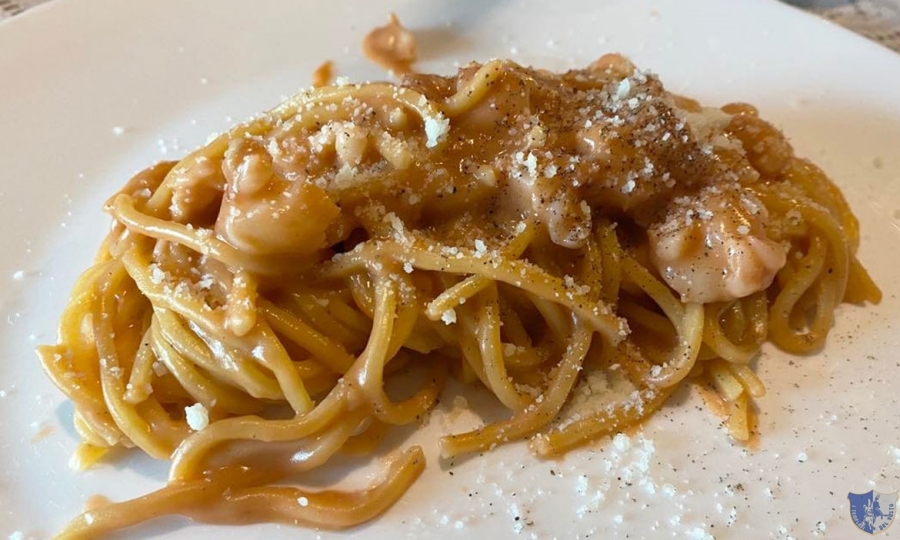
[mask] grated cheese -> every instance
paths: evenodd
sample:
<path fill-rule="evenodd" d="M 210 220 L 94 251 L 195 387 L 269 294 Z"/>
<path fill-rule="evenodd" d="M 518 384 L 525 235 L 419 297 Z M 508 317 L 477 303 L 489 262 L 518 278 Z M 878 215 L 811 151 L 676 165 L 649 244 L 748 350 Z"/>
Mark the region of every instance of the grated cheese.
<path fill-rule="evenodd" d="M 618 85 L 616 91 L 615 98 L 618 100 L 624 100 L 628 97 L 631 92 L 631 84 L 629 79 L 625 77 Z"/>
<path fill-rule="evenodd" d="M 476 252 L 475 256 L 479 258 L 483 257 L 487 250 L 486 244 L 480 239 L 476 239 L 474 243 Z"/>
<path fill-rule="evenodd" d="M 530 151 L 527 157 L 524 162 L 525 165 L 528 171 L 531 176 L 536 176 L 537 168 L 537 160 L 533 153 Z"/>
<path fill-rule="evenodd" d="M 157 377 L 161 377 L 168 374 L 168 369 L 161 361 L 156 361 L 152 363 L 152 368 Z"/>
<path fill-rule="evenodd" d="M 425 117 L 424 126 L 427 139 L 426 142 L 426 147 L 431 148 L 435 147 L 446 135 L 449 131 L 449 119 L 444 118 L 442 114 L 438 113 L 437 117 Z"/>
<path fill-rule="evenodd" d="M 162 271 L 156 263 L 152 263 L 154 264 L 149 265 L 150 275 L 151 282 L 157 285 L 161 283 L 165 280 L 166 276 L 165 272 Z"/>
<path fill-rule="evenodd" d="M 201 290 L 207 290 L 211 288 L 215 281 L 213 276 L 210 274 L 206 274 L 198 281 L 198 285 Z"/>
<path fill-rule="evenodd" d="M 185 407 L 186 420 L 190 428 L 195 431 L 199 431 L 205 428 L 209 425 L 209 420 L 208 411 L 202 403 L 197 403 L 194 405 Z"/>
<path fill-rule="evenodd" d="M 449 309 L 444 311 L 440 319 L 446 324 L 444 325 L 449 325 L 453 324 L 457 322 L 457 317 L 456 313 L 454 309 Z"/>
<path fill-rule="evenodd" d="M 714 536 L 706 531 L 704 528 L 699 527 L 695 527 L 688 531 L 688 538 L 691 540 L 716 540 Z"/>

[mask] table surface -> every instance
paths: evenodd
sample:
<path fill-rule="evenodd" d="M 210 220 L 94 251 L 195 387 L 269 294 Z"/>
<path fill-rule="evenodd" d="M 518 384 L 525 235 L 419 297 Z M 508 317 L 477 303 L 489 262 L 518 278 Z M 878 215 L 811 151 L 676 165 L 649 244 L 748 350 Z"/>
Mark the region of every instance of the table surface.
<path fill-rule="evenodd" d="M 900 53 L 900 0 L 782 0 L 800 8 L 828 19 Z M 0 21 L 20 14 L 35 6 L 46 3 L 53 0 L 0 0 Z"/>

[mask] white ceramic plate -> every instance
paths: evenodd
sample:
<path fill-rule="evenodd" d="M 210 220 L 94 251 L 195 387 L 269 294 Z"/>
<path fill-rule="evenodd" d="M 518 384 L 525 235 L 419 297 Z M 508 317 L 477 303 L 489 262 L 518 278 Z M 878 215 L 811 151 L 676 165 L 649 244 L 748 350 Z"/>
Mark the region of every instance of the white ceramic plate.
<path fill-rule="evenodd" d="M 323 59 L 335 60 L 338 73 L 359 80 L 385 77 L 358 54 L 360 38 L 392 9 L 419 35 L 424 70 L 451 73 L 456 62 L 502 57 L 553 69 L 583 65 L 606 51 L 619 51 L 659 73 L 670 88 L 716 104 L 736 100 L 751 101 L 790 135 L 799 153 L 819 162 L 844 190 L 863 225 L 862 258 L 886 294 L 877 308 L 842 307 L 825 352 L 805 358 L 791 358 L 769 348 L 758 364 L 770 394 L 760 401 L 761 445 L 753 452 L 732 444 L 695 393 L 682 392 L 623 449 L 606 440 L 557 462 L 539 462 L 519 443 L 467 461 L 441 464 L 436 455 L 437 433 L 471 424 L 474 416 L 443 404 L 425 429 L 403 442 L 423 444 L 430 461 L 427 471 L 404 498 L 380 520 L 347 533 L 322 533 L 321 537 L 401 538 L 435 537 L 612 538 L 863 538 L 850 519 L 846 493 L 900 489 L 898 394 L 900 342 L 900 57 L 841 29 L 774 2 L 556 0 L 552 2 L 437 1 L 298 2 L 61 0 L 0 25 L 0 444 L 0 539 L 17 531 L 45 539 L 80 511 L 84 498 L 97 493 L 119 501 L 161 486 L 167 466 L 132 454 L 80 475 L 66 466 L 77 440 L 70 425 L 71 408 L 44 377 L 31 349 L 53 339 L 56 320 L 76 276 L 88 264 L 108 225 L 99 205 L 134 172 L 159 159 L 171 159 L 202 143 L 208 135 L 271 105 L 309 83 L 312 71 Z M 208 527 L 168 518 L 123 536 L 194 538 L 213 532 L 221 539 L 256 537 L 315 537 L 318 533 L 274 525 L 245 528 Z M 340 481 L 358 486 L 375 469 L 367 468 Z M 900 525 L 883 536 L 900 536 Z"/>

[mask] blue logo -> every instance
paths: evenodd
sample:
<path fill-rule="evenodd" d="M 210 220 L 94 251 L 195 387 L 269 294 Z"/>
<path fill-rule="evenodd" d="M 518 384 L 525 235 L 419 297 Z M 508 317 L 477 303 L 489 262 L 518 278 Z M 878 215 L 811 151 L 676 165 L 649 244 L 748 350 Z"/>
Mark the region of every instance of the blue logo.
<path fill-rule="evenodd" d="M 898 493 L 883 494 L 873 490 L 863 494 L 848 493 L 851 517 L 855 525 L 861 530 L 871 535 L 879 534 L 888 528 L 894 520 Z"/>

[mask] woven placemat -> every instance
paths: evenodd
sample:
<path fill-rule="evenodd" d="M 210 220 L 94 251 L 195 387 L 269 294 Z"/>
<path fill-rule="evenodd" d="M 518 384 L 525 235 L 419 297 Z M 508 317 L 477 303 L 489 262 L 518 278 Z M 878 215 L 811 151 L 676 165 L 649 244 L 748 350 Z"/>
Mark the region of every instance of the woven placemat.
<path fill-rule="evenodd" d="M 900 0 L 787 0 L 791 4 L 817 14 L 873 40 L 900 53 Z"/>
<path fill-rule="evenodd" d="M 900 53 L 900 0 L 784 0 L 789 3 L 824 17 Z M 44 3 L 50 0 L 0 0 L 0 20 L 17 15 L 36 5 Z"/>

